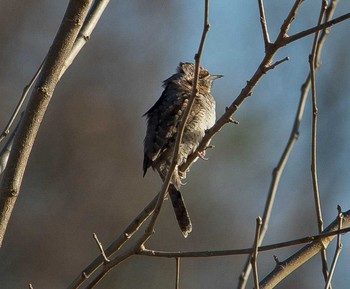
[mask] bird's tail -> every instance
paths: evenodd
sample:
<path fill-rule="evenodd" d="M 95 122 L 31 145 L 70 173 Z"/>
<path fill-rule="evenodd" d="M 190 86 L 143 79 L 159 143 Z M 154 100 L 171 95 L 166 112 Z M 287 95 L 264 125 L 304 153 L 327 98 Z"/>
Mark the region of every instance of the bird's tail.
<path fill-rule="evenodd" d="M 190 218 L 184 202 L 184 200 L 180 191 L 176 189 L 174 185 L 170 183 L 169 190 L 169 194 L 175 213 L 178 223 L 184 237 L 186 238 L 188 235 L 192 230 L 192 226 Z"/>

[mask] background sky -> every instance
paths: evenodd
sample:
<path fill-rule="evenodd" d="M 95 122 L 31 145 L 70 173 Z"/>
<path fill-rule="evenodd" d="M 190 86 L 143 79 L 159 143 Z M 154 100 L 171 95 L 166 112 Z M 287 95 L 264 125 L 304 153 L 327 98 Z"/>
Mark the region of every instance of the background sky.
<path fill-rule="evenodd" d="M 0 253 L 0 272 L 1 288 L 24 288 L 31 282 L 35 288 L 65 288 L 99 253 L 92 236 L 94 231 L 105 246 L 114 240 L 151 199 L 161 186 L 160 178 L 151 171 L 142 179 L 143 141 L 146 125 L 142 116 L 162 94 L 161 82 L 174 73 L 179 62 L 192 61 L 198 47 L 203 25 L 204 1 L 111 1 L 89 41 L 58 85 L 43 122 L 28 165 L 22 187 Z M 287 142 L 293 123 L 300 95 L 300 89 L 309 71 L 308 59 L 313 38 L 308 37 L 281 49 L 275 60 L 290 56 L 289 60 L 268 73 L 234 116 L 240 125 L 228 125 L 211 141 L 216 147 L 208 152 L 209 162 L 199 161 L 192 167 L 183 190 L 193 223 L 193 231 L 186 240 L 180 234 L 170 204 L 166 201 L 156 227 L 156 233 L 148 244 L 148 248 L 166 250 L 194 250 L 243 248 L 251 246 L 254 237 L 256 216 L 262 215 L 272 173 Z M 321 69 L 317 75 L 319 114 L 318 143 L 318 170 L 320 191 L 325 225 L 333 221 L 337 215 L 336 206 L 340 204 L 345 212 L 350 206 L 349 188 L 350 136 L 349 122 L 350 102 L 349 20 L 333 27 L 324 49 Z M 64 14 L 68 1 L 14 1 L 3 1 L 0 5 L 0 126 L 5 126 L 23 90 L 46 55 Z M 216 99 L 218 116 L 230 105 L 253 74 L 264 56 L 264 50 L 257 1 L 235 1 L 221 0 L 210 3 L 210 29 L 201 64 L 214 74 L 224 74 L 224 78 L 216 81 L 212 92 Z M 311 154 L 311 99 L 309 97 L 300 130 L 300 136 L 288 162 L 279 187 L 264 245 L 317 234 L 310 168 Z M 175 260 L 133 257 L 114 270 L 100 283 L 99 288 L 173 288 Z M 246 256 L 215 258 L 182 260 L 181 283 L 184 288 L 235 288 Z M 320 257 L 316 256 L 282 283 L 278 288 L 323 288 Z M 265 6 L 271 40 L 275 39 L 282 23 L 294 1 L 266 1 Z M 321 1 L 304 1 L 289 34 L 313 27 L 317 21 Z M 344 247 L 334 277 L 333 288 L 347 288 L 349 282 L 349 238 L 346 234 L 343 238 Z M 283 261 L 299 248 L 294 247 L 259 254 L 259 275 L 262 280 L 274 267 L 273 254 Z M 336 16 L 350 12 L 350 1 L 339 1 Z M 335 244 L 331 244 L 328 255 L 331 261 Z M 247 288 L 253 287 L 251 279 Z"/>

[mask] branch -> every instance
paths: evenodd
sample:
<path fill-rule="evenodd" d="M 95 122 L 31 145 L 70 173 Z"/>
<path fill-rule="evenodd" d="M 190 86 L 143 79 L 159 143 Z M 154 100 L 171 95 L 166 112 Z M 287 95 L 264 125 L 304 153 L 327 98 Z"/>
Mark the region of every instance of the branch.
<path fill-rule="evenodd" d="M 218 250 L 194 251 L 187 251 L 177 252 L 165 251 L 153 250 L 144 248 L 135 254 L 152 257 L 171 258 L 181 257 L 184 258 L 195 258 L 212 257 L 216 257 L 236 255 L 245 255 L 250 254 L 254 251 L 251 247 L 249 248 L 240 249 Z M 344 213 L 344 218 L 348 218 L 347 219 L 346 223 L 342 222 L 344 227 L 344 223 L 346 227 L 340 230 L 337 230 L 337 220 L 336 220 L 320 234 L 301 238 L 289 241 L 262 246 L 258 246 L 258 252 L 261 252 L 288 247 L 312 242 L 318 242 L 326 240 L 332 240 L 336 235 L 350 232 L 350 210 Z"/>
<path fill-rule="evenodd" d="M 317 26 L 311 28 L 285 38 L 281 41 L 282 46 L 284 46 L 290 43 L 310 35 L 322 30 L 326 29 L 336 24 L 344 21 L 350 18 L 350 13 L 347 13 L 334 19 Z"/>
<path fill-rule="evenodd" d="M 326 281 L 325 289 L 326 289 L 330 288 L 331 284 L 331 282 L 335 269 L 338 259 L 342 250 L 343 244 L 342 246 L 341 239 L 341 234 L 338 234 L 337 237 L 337 246 L 332 263 L 330 272 Z M 342 228 L 343 224 L 343 214 L 341 210 L 341 208 L 338 204 L 338 230 L 340 230 Z"/>
<path fill-rule="evenodd" d="M 338 231 L 339 223 L 338 217 L 319 235 L 312 236 L 281 243 L 259 247 L 258 250 L 260 252 L 309 242 L 311 241 L 311 243 L 305 246 L 283 262 L 278 261 L 278 263 L 273 271 L 264 279 L 259 283 L 260 289 L 269 289 L 274 288 L 277 284 L 302 265 L 318 253 L 324 248 L 327 248 L 331 241 L 337 236 L 350 231 L 350 210 L 349 210 L 343 214 L 343 218 L 342 225 L 347 227 Z M 152 257 L 174 258 L 181 257 L 186 258 L 200 257 L 227 256 L 232 255 L 251 254 L 254 249 L 250 248 L 245 249 L 213 251 L 202 251 L 180 252 L 169 252 L 149 250 L 145 249 L 136 253 L 139 255 L 149 256 Z"/>
<path fill-rule="evenodd" d="M 33 91 L 16 136 L 13 145 L 13 150 L 11 154 L 0 185 L 0 246 L 1 246 L 8 223 L 20 189 L 24 173 L 30 153 L 43 118 L 55 88 L 58 82 L 60 73 L 63 67 L 64 62 L 69 54 L 91 4 L 93 0 L 71 0 L 69 4 L 63 20 L 52 45 L 50 49 L 43 67 L 41 76 Z"/>
<path fill-rule="evenodd" d="M 179 283 L 180 281 L 180 258 L 175 258 L 176 260 L 176 272 L 175 285 L 175 289 L 179 289 L 180 287 Z"/>
<path fill-rule="evenodd" d="M 337 235 L 333 235 L 323 238 L 322 238 L 307 245 L 290 257 L 284 261 L 279 263 L 276 267 L 265 279 L 260 282 L 260 289 L 270 289 L 274 288 L 277 284 L 302 265 L 322 250 L 327 248 L 330 243 L 335 237 Z M 338 218 L 332 222 L 323 232 L 339 231 L 338 230 L 339 223 Z M 344 215 L 343 221 L 343 225 L 348 226 L 350 225 L 350 211 L 347 211 Z"/>
<path fill-rule="evenodd" d="M 272 178 L 264 210 L 263 219 L 263 225 L 259 242 L 260 246 L 267 231 L 274 202 L 280 179 L 290 155 L 299 136 L 299 129 L 303 116 L 306 102 L 311 86 L 311 76 L 309 74 L 301 88 L 301 95 L 293 126 L 285 148 L 277 165 L 272 174 Z M 238 288 L 245 288 L 251 269 L 249 257 L 247 259 L 242 273 L 240 276 Z M 329 29 L 327 30 L 323 30 L 318 42 L 316 53 L 316 63 L 320 63 L 320 59 L 322 50 L 326 39 L 329 34 Z M 333 16 L 338 0 L 335 0 L 330 4 L 326 11 L 326 21 L 329 21 Z M 319 69 L 318 65 L 315 69 Z"/>
<path fill-rule="evenodd" d="M 111 257 L 114 253 L 118 251 L 133 235 L 142 225 L 148 218 L 152 213 L 154 209 L 158 199 L 158 194 L 153 199 L 135 218 L 118 238 L 114 241 L 111 244 L 105 251 L 107 258 Z M 104 261 L 103 257 L 100 254 L 96 259 L 89 264 L 73 281 L 68 288 L 69 289 L 77 288 L 87 279 L 91 276 Z"/>
<path fill-rule="evenodd" d="M 109 263 L 110 261 L 107 257 L 103 248 L 102 244 L 99 240 L 96 234 L 94 233 L 93 232 L 93 237 L 96 242 L 97 245 L 100 251 L 105 263 Z"/>
<path fill-rule="evenodd" d="M 0 175 L 3 173 L 7 165 L 7 164 L 11 151 L 14 140 L 15 137 L 19 126 L 20 120 L 22 119 L 23 115 L 23 113 L 15 129 L 0 152 Z"/>
<path fill-rule="evenodd" d="M 252 264 L 255 288 L 255 289 L 259 289 L 259 282 L 257 264 L 258 246 L 260 235 L 260 233 L 262 222 L 261 216 L 256 219 L 256 230 L 254 243 L 253 250 L 251 257 L 251 264 Z"/>
<path fill-rule="evenodd" d="M 62 68 L 59 78 L 60 80 L 64 73 L 72 63 L 75 58 L 79 52 L 89 39 L 91 34 L 103 12 L 110 0 L 95 0 L 88 14 L 80 31 L 78 36 L 75 41 L 72 49 Z M 29 93 L 36 81 L 42 70 L 43 65 L 46 59 L 46 56 L 44 60 L 29 83 L 23 90 L 22 96 L 15 109 L 6 126 L 0 136 L 0 142 L 9 134 L 11 126 L 13 125 L 14 121 L 22 107 Z M 7 159 L 5 163 L 1 163 L 4 171 L 7 163 Z"/>
<path fill-rule="evenodd" d="M 270 45 L 270 39 L 267 26 L 267 22 L 266 20 L 264 7 L 263 0 L 258 0 L 260 17 L 260 21 L 263 34 L 263 36 L 265 47 L 265 51 L 267 50 L 269 45 Z"/>
<path fill-rule="evenodd" d="M 25 86 L 23 90 L 22 95 L 13 113 L 3 131 L 0 136 L 0 142 L 9 134 L 11 126 L 13 125 L 14 121 L 22 107 L 30 91 L 41 72 L 44 63 L 46 58 L 45 58 L 31 80 L 29 84 Z M 4 170 L 6 166 L 6 162 L 5 165 Z"/>

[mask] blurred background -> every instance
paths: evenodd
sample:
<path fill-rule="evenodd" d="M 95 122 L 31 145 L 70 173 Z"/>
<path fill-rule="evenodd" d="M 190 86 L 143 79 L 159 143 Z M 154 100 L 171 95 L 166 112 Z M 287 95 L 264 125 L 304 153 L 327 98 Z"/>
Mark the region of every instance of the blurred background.
<path fill-rule="evenodd" d="M 36 140 L 17 202 L 0 253 L 0 288 L 26 288 L 29 282 L 36 288 L 65 288 L 99 253 L 91 233 L 96 233 L 106 248 L 153 197 L 162 185 L 159 176 L 151 171 L 142 179 L 143 141 L 146 125 L 142 116 L 161 95 L 161 82 L 174 73 L 179 61 L 192 61 L 198 48 L 203 22 L 204 1 L 111 1 L 90 40 L 58 85 Z M 183 238 L 177 226 L 171 205 L 166 201 L 156 226 L 156 233 L 147 244 L 150 249 L 171 250 L 188 250 L 225 249 L 250 247 L 254 239 L 256 217 L 262 215 L 272 173 L 288 140 L 300 96 L 300 88 L 309 72 L 308 58 L 314 37 L 307 37 L 280 50 L 276 60 L 289 56 L 290 60 L 268 73 L 234 116 L 240 125 L 227 125 L 213 140 L 216 149 L 208 151 L 209 162 L 198 161 L 187 176 L 187 185 L 182 189 L 193 221 L 193 231 L 187 239 Z M 319 113 L 318 144 L 318 175 L 325 226 L 337 216 L 336 206 L 340 204 L 345 212 L 350 208 L 349 180 L 350 140 L 349 117 L 350 113 L 349 82 L 350 64 L 348 40 L 350 36 L 349 20 L 333 27 L 324 49 L 321 69 L 317 76 Z M 48 51 L 64 14 L 68 1 L 24 1 L 13 0 L 0 3 L 0 128 L 4 127 L 16 105 L 24 87 L 30 80 Z M 258 66 L 264 53 L 257 1 L 233 1 L 223 0 L 210 3 L 210 22 L 212 26 L 205 45 L 202 63 L 211 73 L 226 75 L 214 84 L 213 93 L 217 101 L 217 116 L 221 115 L 226 107 L 234 100 Z M 276 243 L 317 233 L 310 168 L 311 136 L 311 98 L 309 98 L 300 131 L 300 136 L 282 176 L 272 214 L 272 218 L 264 244 Z M 96 288 L 174 288 L 175 260 L 134 256 L 112 271 Z M 222 258 L 182 259 L 181 288 L 235 288 L 246 256 L 231 256 Z M 281 283 L 278 288 L 323 288 L 320 257 L 318 255 Z M 294 1 L 275 1 L 265 2 L 270 37 L 274 41 L 282 23 Z M 306 1 L 302 6 L 289 34 L 313 27 L 317 21 L 321 1 Z M 346 234 L 343 238 L 344 247 L 334 277 L 333 288 L 347 288 L 350 281 L 349 269 L 350 241 Z M 261 280 L 274 268 L 273 254 L 283 261 L 300 247 L 260 253 L 258 263 Z M 350 1 L 339 1 L 336 16 L 350 11 Z M 329 261 L 333 257 L 335 242 L 328 249 Z M 246 288 L 254 287 L 251 279 Z"/>

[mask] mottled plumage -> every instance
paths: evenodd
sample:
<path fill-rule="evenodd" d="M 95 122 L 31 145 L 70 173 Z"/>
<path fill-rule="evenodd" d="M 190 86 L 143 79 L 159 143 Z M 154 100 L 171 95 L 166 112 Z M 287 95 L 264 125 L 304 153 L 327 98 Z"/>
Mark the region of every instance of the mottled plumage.
<path fill-rule="evenodd" d="M 161 96 L 151 109 L 144 114 L 147 116 L 147 130 L 144 142 L 144 161 L 143 165 L 144 175 L 149 167 L 157 170 L 163 181 L 171 163 L 175 142 L 180 121 L 189 99 L 193 88 L 194 72 L 194 65 L 190 63 L 180 63 L 175 74 L 163 82 L 164 91 Z M 181 230 L 186 238 L 192 227 L 183 199 L 179 190 L 183 176 L 178 172 L 177 168 L 187 161 L 188 156 L 196 150 L 200 142 L 205 135 L 205 131 L 213 126 L 215 122 L 215 101 L 210 92 L 214 80 L 222 76 L 220 75 L 210 75 L 206 69 L 201 68 L 199 73 L 198 90 L 198 94 L 195 100 L 186 124 L 179 150 L 177 167 L 173 175 L 169 189 L 169 193 Z"/>

